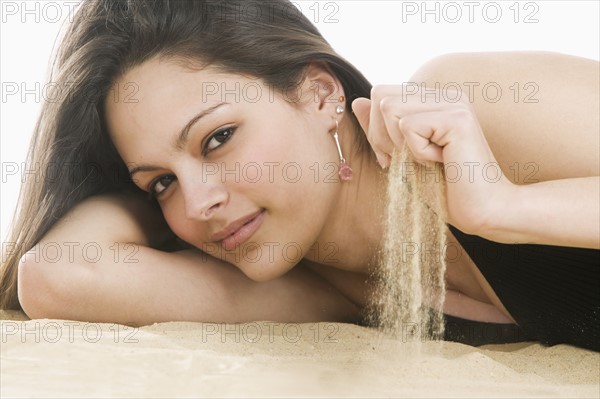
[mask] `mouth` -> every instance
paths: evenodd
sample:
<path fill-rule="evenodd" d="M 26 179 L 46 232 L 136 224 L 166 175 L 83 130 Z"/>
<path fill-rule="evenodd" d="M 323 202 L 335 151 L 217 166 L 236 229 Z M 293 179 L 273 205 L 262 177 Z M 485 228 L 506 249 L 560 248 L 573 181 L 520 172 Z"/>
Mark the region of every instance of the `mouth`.
<path fill-rule="evenodd" d="M 224 249 L 228 251 L 234 250 L 238 246 L 242 244 L 252 237 L 256 231 L 260 228 L 264 219 L 266 211 L 262 208 L 261 210 L 249 216 L 232 223 L 229 227 L 223 231 L 227 233 L 220 233 L 225 236 L 219 241 Z"/>

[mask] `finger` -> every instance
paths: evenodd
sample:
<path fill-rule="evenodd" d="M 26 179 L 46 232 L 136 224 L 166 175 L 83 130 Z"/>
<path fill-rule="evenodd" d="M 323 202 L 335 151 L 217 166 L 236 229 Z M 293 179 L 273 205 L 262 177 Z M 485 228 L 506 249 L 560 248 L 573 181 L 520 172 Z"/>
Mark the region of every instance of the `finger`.
<path fill-rule="evenodd" d="M 371 107 L 369 119 L 369 127 L 367 131 L 367 137 L 375 153 L 380 164 L 384 167 L 390 166 L 391 155 L 395 146 L 393 140 L 397 141 L 397 147 L 402 149 L 402 135 L 398 133 L 397 122 L 402 116 L 422 112 L 428 112 L 436 110 L 444 110 L 455 105 L 444 101 L 440 101 L 435 91 L 424 96 L 417 86 L 405 85 L 379 85 L 372 88 L 371 95 Z M 391 136 L 395 136 L 392 140 Z"/>
<path fill-rule="evenodd" d="M 354 100 L 351 105 L 353 111 L 361 127 L 365 133 L 368 131 L 369 123 L 369 115 L 371 106 L 371 102 L 369 99 L 361 97 Z"/>
<path fill-rule="evenodd" d="M 384 97 L 380 102 L 380 106 L 384 123 L 388 132 L 388 135 L 393 147 L 395 147 L 399 149 L 403 149 L 404 140 L 404 136 L 399 127 L 399 123 L 400 118 L 397 113 L 395 107 L 397 106 L 396 104 L 395 97 Z"/>
<path fill-rule="evenodd" d="M 452 88 L 447 88 L 446 84 L 441 91 L 437 83 L 435 88 L 422 85 L 418 85 L 414 82 L 407 82 L 400 86 L 399 93 L 391 94 L 401 99 L 402 103 L 406 104 L 412 108 L 409 112 L 417 112 L 421 111 L 425 108 L 433 110 L 437 107 L 441 109 L 459 103 L 469 103 L 468 97 L 460 89 L 456 90 Z"/>
<path fill-rule="evenodd" d="M 371 100 L 364 98 L 359 98 L 353 101 L 352 106 L 354 112 L 372 148 L 375 153 L 378 162 L 383 168 L 386 164 L 387 160 L 384 154 L 378 151 L 376 146 L 374 146 L 375 139 L 374 135 L 370 134 L 372 128 L 370 125 L 372 104 L 373 104 Z"/>
<path fill-rule="evenodd" d="M 399 119 L 406 115 L 427 112 L 446 111 L 455 108 L 457 105 L 445 102 L 425 101 L 422 98 L 414 96 L 407 96 L 402 94 L 400 95 L 391 95 L 385 96 L 380 99 L 380 107 L 382 111 L 389 116 L 393 116 Z"/>
<path fill-rule="evenodd" d="M 369 129 L 367 137 L 373 148 L 380 164 L 384 168 L 389 166 L 391 159 L 391 155 L 394 149 L 394 145 L 389 135 L 382 113 L 380 106 L 381 100 L 386 96 L 394 94 L 398 92 L 398 86 L 391 85 L 385 86 L 381 85 L 373 88 L 371 92 L 371 98 L 372 104 L 370 112 L 370 120 Z"/>
<path fill-rule="evenodd" d="M 405 133 L 400 130 L 400 120 L 410 115 L 432 115 L 449 110 L 456 105 L 451 104 L 434 102 L 424 103 L 420 98 L 413 96 L 406 96 L 403 94 L 384 97 L 380 102 L 381 113 L 387 130 L 394 147 L 399 148 L 403 148 L 405 137 Z M 411 144 L 413 147 L 413 155 L 416 161 L 432 160 L 432 158 L 438 158 L 440 154 L 439 147 L 434 143 L 429 143 L 429 137 L 424 137 L 428 140 L 423 141 L 416 136 Z M 412 133 L 429 133 L 428 130 L 422 130 L 428 126 L 423 126 L 420 130 Z M 427 119 L 424 120 L 418 119 L 427 124 Z"/>
<path fill-rule="evenodd" d="M 398 128 L 402 134 L 403 138 L 410 150 L 415 160 L 421 163 L 429 161 L 443 162 L 443 149 L 445 145 L 445 139 L 447 127 L 445 121 L 448 115 L 444 112 L 428 112 L 415 114 L 405 116 L 398 121 Z"/>
<path fill-rule="evenodd" d="M 405 135 L 400 129 L 399 122 L 402 118 L 411 115 L 426 113 L 432 110 L 445 109 L 447 105 L 431 104 L 423 104 L 420 100 L 402 95 L 395 95 L 383 97 L 380 102 L 381 115 L 388 133 L 387 137 L 390 141 L 390 148 L 394 148 L 402 149 L 405 141 Z M 431 153 L 433 149 L 424 150 L 429 141 L 422 142 L 417 139 L 411 144 L 419 147 L 419 153 L 431 156 L 436 154 Z M 387 167 L 391 161 L 391 157 L 387 159 Z M 414 160 L 420 161 L 420 158 Z"/>
<path fill-rule="evenodd" d="M 372 149 L 368 134 L 370 119 L 370 112 L 372 103 L 371 100 L 363 97 L 361 97 L 356 99 L 352 102 L 351 106 L 356 117 Z M 377 157 L 378 163 L 382 164 L 381 163 Z M 378 155 L 375 153 L 376 157 Z"/>

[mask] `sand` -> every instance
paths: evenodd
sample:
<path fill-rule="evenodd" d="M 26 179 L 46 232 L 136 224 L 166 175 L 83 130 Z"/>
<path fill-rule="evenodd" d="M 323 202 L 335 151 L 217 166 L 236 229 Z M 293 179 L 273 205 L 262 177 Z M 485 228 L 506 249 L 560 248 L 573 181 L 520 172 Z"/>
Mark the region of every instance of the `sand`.
<path fill-rule="evenodd" d="M 535 343 L 484 346 L 479 348 L 449 342 L 421 344 L 420 354 L 413 351 L 415 342 L 386 339 L 371 329 L 345 323 L 318 323 L 292 324 L 261 322 L 235 325 L 229 324 L 174 322 L 136 328 L 121 325 L 54 320 L 30 320 L 21 312 L 2 311 L 0 315 L 1 340 L 0 397 L 329 397 L 600 397 L 600 354 L 566 345 L 545 348 Z"/>
<path fill-rule="evenodd" d="M 402 327 L 412 323 L 422 326 L 419 331 L 423 338 L 437 340 L 443 338 L 444 327 L 443 310 L 445 299 L 445 284 L 446 256 L 438 251 L 432 251 L 424 258 L 416 248 L 446 248 L 445 222 L 447 215 L 445 200 L 446 182 L 436 177 L 443 175 L 442 164 L 430 162 L 425 168 L 415 162 L 405 141 L 402 150 L 394 150 L 389 170 L 386 202 L 384 243 L 382 255 L 375 273 L 376 291 L 372 301 L 370 319 L 377 322 L 368 325 L 378 325 L 382 330 L 391 335 L 402 331 Z M 423 199 L 429 194 L 438 212 L 434 212 Z M 432 173 L 434 178 L 428 178 Z"/>

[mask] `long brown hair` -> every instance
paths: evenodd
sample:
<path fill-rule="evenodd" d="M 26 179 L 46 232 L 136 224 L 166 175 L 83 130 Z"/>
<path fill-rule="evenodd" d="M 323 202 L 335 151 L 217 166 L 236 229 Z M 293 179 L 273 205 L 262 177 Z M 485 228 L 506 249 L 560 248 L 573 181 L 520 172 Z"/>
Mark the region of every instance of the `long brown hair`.
<path fill-rule="evenodd" d="M 86 0 L 81 3 L 72 22 L 67 28 L 53 64 L 50 80 L 56 91 L 49 94 L 35 127 L 27 159 L 29 165 L 38 165 L 44 178 L 33 175 L 22 185 L 16 214 L 0 269 L 0 309 L 20 309 L 17 293 L 17 274 L 19 261 L 69 209 L 89 196 L 110 192 L 126 192 L 137 196 L 141 192 L 129 178 L 127 169 L 110 140 L 105 126 L 103 106 L 105 98 L 115 81 L 129 69 L 155 56 L 202 62 L 227 72 L 257 77 L 276 90 L 281 91 L 300 84 L 307 64 L 322 61 L 341 82 L 346 94 L 346 109 L 350 109 L 351 102 L 358 97 L 370 97 L 371 84 L 356 68 L 336 53 L 314 25 L 288 0 L 270 0 L 257 2 L 212 0 Z M 368 144 L 354 115 L 349 113 L 357 138 L 359 150 L 368 150 Z"/>

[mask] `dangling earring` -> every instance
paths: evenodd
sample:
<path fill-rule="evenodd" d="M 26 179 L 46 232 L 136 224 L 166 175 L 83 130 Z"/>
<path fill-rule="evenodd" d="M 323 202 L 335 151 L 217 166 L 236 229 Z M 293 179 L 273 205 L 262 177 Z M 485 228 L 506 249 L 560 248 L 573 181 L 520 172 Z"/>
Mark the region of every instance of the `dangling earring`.
<path fill-rule="evenodd" d="M 353 176 L 353 172 L 350 166 L 346 164 L 345 158 L 343 157 L 339 140 L 338 132 L 339 124 L 336 118 L 336 129 L 333 135 L 338 151 L 340 159 L 340 163 L 338 175 L 342 181 L 347 181 L 351 180 Z M 336 109 L 336 114 L 341 114 L 344 112 L 344 108 L 342 105 L 338 105 Z M 340 102 L 344 102 L 344 98 L 342 95 L 340 98 Z"/>

